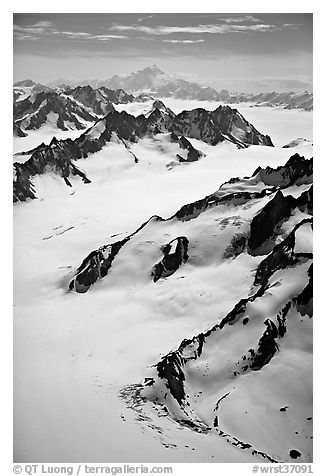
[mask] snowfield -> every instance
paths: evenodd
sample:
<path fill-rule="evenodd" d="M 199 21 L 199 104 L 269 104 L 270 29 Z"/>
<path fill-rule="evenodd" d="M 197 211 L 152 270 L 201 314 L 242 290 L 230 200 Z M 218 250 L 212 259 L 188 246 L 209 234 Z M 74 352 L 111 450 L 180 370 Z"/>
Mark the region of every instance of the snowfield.
<path fill-rule="evenodd" d="M 195 163 L 180 163 L 175 156 L 181 149 L 164 134 L 144 138 L 126 148 L 119 139 L 113 140 L 100 151 L 74 163 L 92 181 L 88 185 L 73 177 L 70 188 L 54 172 L 36 176 L 34 182 L 37 199 L 15 203 L 14 209 L 14 462 L 21 462 L 222 462 L 265 462 L 261 455 L 245 451 L 210 432 L 200 433 L 175 421 L 161 406 L 159 411 L 150 399 L 144 404 L 138 388 L 162 356 L 179 347 L 181 342 L 209 329 L 226 315 L 238 301 L 251 293 L 254 273 L 262 257 L 244 253 L 233 260 L 225 260 L 224 253 L 234 234 L 248 232 L 251 219 L 270 200 L 269 196 L 242 206 L 226 205 L 208 210 L 195 220 L 159 222 L 153 219 L 125 246 L 106 278 L 99 281 L 85 294 L 68 292 L 68 285 L 76 269 L 87 255 L 101 246 L 121 239 L 132 233 L 154 214 L 168 219 L 182 206 L 211 194 L 232 177 L 251 176 L 257 167 L 284 165 L 293 154 L 298 153 L 308 159 L 313 155 L 312 145 L 306 142 L 289 149 L 281 147 L 300 136 L 312 141 L 312 113 L 269 108 L 254 108 L 247 104 L 234 105 L 260 132 L 270 135 L 275 147 L 256 146 L 240 149 L 228 142 L 213 146 L 191 138 L 190 143 L 206 155 Z M 242 378 L 222 404 L 221 424 L 230 434 L 283 461 L 291 448 L 300 448 L 304 462 L 312 461 L 310 419 L 312 410 L 310 376 L 312 350 L 310 341 L 311 321 L 305 317 L 303 327 L 293 323 L 294 330 L 288 333 L 287 354 L 273 366 L 265 365 L 261 381 L 254 372 L 248 379 Z M 160 247 L 178 236 L 189 238 L 189 261 L 168 278 L 152 283 L 151 267 L 163 257 Z M 191 384 L 191 406 L 204 421 L 212 421 L 208 403 L 213 399 L 217 376 L 204 383 L 193 362 L 187 371 Z M 267 300 L 249 312 L 262 314 L 270 312 L 275 301 L 294 292 L 305 284 L 306 265 L 301 265 L 300 280 L 290 271 L 273 277 L 274 285 Z M 29 150 L 42 142 L 49 143 L 52 138 L 78 137 L 82 131 L 57 131 L 45 129 L 14 140 L 14 152 Z M 230 341 L 234 349 L 251 343 L 244 342 L 246 326 L 238 336 L 218 340 L 219 352 L 209 347 L 199 365 L 203 367 L 227 356 Z M 176 113 L 199 106 L 213 111 L 219 104 L 162 98 L 163 102 Z M 312 252 L 311 227 L 306 225 L 297 232 L 296 252 L 308 253 Z M 122 104 L 115 107 L 135 115 L 150 111 L 153 102 Z M 279 242 L 304 216 L 298 210 L 280 231 Z M 304 184 L 283 191 L 296 197 L 309 188 Z M 286 381 L 292 368 L 302 380 L 302 387 Z M 279 408 L 297 397 L 297 407 L 280 414 Z M 303 345 L 298 352 L 292 340 L 298 334 Z M 273 429 L 269 427 L 272 408 L 277 408 Z M 270 392 L 268 385 L 272 380 L 276 380 L 276 393 Z M 228 380 L 224 379 L 221 393 L 230 391 Z M 14 161 L 26 161 L 30 156 L 15 156 Z M 305 420 L 299 429 L 295 425 L 301 417 Z M 98 134 L 103 129 L 99 121 Z"/>

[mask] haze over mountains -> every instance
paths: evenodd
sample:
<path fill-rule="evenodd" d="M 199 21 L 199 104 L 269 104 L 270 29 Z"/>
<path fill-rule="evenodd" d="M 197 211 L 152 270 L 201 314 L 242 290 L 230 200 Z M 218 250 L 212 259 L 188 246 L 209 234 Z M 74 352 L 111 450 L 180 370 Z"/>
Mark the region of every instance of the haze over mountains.
<path fill-rule="evenodd" d="M 311 111 L 313 107 L 313 94 L 308 92 L 276 92 L 255 94 L 231 93 L 226 90 L 218 92 L 210 87 L 205 87 L 197 83 L 178 78 L 174 75 L 164 73 L 155 65 L 123 77 L 115 75 L 106 80 L 92 80 L 78 81 L 60 80 L 54 81 L 45 86 L 37 84 L 30 80 L 20 81 L 14 85 L 14 102 L 23 103 L 14 106 L 15 135 L 23 136 L 25 130 L 38 128 L 47 121 L 46 114 L 51 113 L 50 122 L 56 119 L 57 127 L 62 130 L 73 127 L 80 128 L 83 120 L 90 121 L 94 120 L 93 113 L 97 116 L 107 114 L 112 108 L 112 104 L 116 104 L 137 101 L 143 101 L 151 97 L 171 97 L 188 100 L 213 101 L 232 104 L 249 102 L 258 107 L 281 107 L 287 109 L 301 109 L 307 111 Z M 68 114 L 64 117 L 57 118 L 52 114 L 59 114 L 64 102 Z M 36 102 L 36 94 L 48 92 L 48 97 L 39 96 Z M 68 97 L 78 103 L 79 109 L 69 101 Z M 80 111 L 82 106 L 87 107 L 88 111 Z M 70 113 L 77 114 L 77 118 L 72 117 Z M 44 100 L 47 100 L 47 105 L 44 110 Z M 53 101 L 61 104 L 54 105 Z M 39 110 L 40 104 L 43 111 Z M 31 121 L 30 115 L 34 116 Z M 30 95 L 30 100 L 26 98 Z"/>

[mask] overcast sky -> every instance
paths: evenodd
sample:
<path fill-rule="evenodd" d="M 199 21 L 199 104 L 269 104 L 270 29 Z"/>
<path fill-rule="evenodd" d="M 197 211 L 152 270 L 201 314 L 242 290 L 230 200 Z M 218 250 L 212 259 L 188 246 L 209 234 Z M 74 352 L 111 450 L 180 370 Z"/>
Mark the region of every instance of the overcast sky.
<path fill-rule="evenodd" d="M 141 14 L 98 14 L 57 13 L 53 14 L 14 14 L 14 81 L 28 78 L 45 83 L 57 78 L 77 79 L 94 78 L 105 79 L 115 74 L 133 72 L 155 63 L 162 70 L 169 73 L 178 72 L 207 84 L 214 85 L 217 89 L 226 88 L 231 90 L 254 91 L 304 89 L 312 89 L 312 14 L 261 14 L 257 13 L 221 14 L 186 14 L 147 13 Z"/>

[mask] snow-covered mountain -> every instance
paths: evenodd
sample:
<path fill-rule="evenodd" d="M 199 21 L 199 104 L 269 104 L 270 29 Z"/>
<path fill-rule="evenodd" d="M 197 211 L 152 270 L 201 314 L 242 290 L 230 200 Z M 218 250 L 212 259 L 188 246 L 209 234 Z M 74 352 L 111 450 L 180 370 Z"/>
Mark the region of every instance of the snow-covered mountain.
<path fill-rule="evenodd" d="M 65 105 L 71 103 L 94 116 L 95 122 L 76 136 L 48 141 L 40 127 L 37 145 L 18 140 L 26 146 L 14 162 L 14 301 L 15 386 L 14 457 L 16 461 L 38 461 L 159 462 L 312 462 L 312 440 L 312 142 L 297 138 L 310 136 L 298 118 L 311 119 L 309 112 L 243 108 L 239 110 L 211 103 L 211 111 L 186 102 L 175 111 L 174 105 L 182 101 L 136 103 L 134 93 L 87 86 L 72 88 L 65 85 L 53 91 Z M 93 108 L 103 112 L 110 102 L 115 108 L 99 119 Z M 108 429 L 116 436 L 108 441 Z M 26 133 L 16 125 L 17 134 Z"/>
<path fill-rule="evenodd" d="M 13 90 L 13 101 L 16 102 L 16 101 L 24 99 L 31 95 L 32 93 L 36 93 L 48 91 L 53 91 L 53 89 L 48 86 L 39 83 L 35 83 L 34 81 L 27 79 L 29 80 L 25 80 L 14 83 Z"/>
<path fill-rule="evenodd" d="M 66 279 L 66 287 L 79 293 L 91 292 L 97 280 L 103 280 L 114 288 L 123 276 L 128 276 L 125 283 L 138 282 L 145 286 L 155 286 L 171 278 L 175 287 L 181 278 L 193 285 L 193 281 L 199 283 L 210 268 L 219 267 L 221 273 L 228 268 L 241 281 L 246 274 L 247 292 L 231 305 L 228 313 L 217 313 L 215 323 L 193 337 L 186 335 L 179 347 L 163 356 L 158 363 L 147 372 L 142 384 L 128 385 L 123 395 L 129 404 L 134 406 L 143 418 L 149 419 L 154 411 L 161 417 L 172 417 L 180 428 L 190 428 L 203 435 L 210 434 L 218 440 L 223 439 L 248 454 L 270 462 L 291 461 L 312 461 L 312 410 L 311 403 L 312 381 L 311 375 L 312 355 L 312 161 L 295 154 L 282 167 L 258 169 L 249 177 L 232 179 L 224 184 L 214 193 L 201 200 L 185 205 L 168 219 L 153 216 L 132 233 L 91 252 Z"/>
<path fill-rule="evenodd" d="M 54 91 L 46 91 L 36 92 L 34 91 L 27 97 L 14 102 L 13 111 L 14 125 L 23 131 L 36 130 L 46 125 L 51 125 L 61 130 L 76 129 L 85 129 L 87 123 L 96 121 L 97 117 L 86 109 L 83 105 L 78 104 L 69 98 L 59 94 Z"/>
<path fill-rule="evenodd" d="M 131 94 L 126 93 L 123 89 L 109 89 L 104 86 L 94 89 L 89 85 L 85 86 L 78 86 L 74 88 L 64 87 L 66 88 L 61 88 L 61 93 L 71 97 L 85 106 L 92 109 L 94 113 L 100 116 L 105 115 L 114 110 L 113 104 L 124 104 L 132 102 L 142 102 L 150 98 L 147 96 L 138 96 L 136 97 Z"/>
<path fill-rule="evenodd" d="M 70 185 L 69 179 L 70 175 L 80 175 L 87 184 L 87 179 L 72 162 L 99 151 L 112 139 L 120 141 L 123 146 L 130 150 L 129 143 L 134 143 L 145 136 L 171 132 L 170 141 L 178 144 L 179 149 L 187 151 L 185 155 L 181 155 L 181 151 L 176 155 L 180 162 L 191 162 L 197 160 L 205 154 L 193 147 L 184 136 L 200 140 L 213 146 L 226 141 L 235 145 L 240 148 L 244 148 L 250 145 L 261 145 L 274 146 L 269 136 L 259 133 L 236 109 L 232 109 L 228 106 L 220 106 L 214 111 L 207 111 L 203 109 L 196 109 L 192 111 L 185 111 L 176 115 L 160 101 L 155 101 L 149 114 L 136 117 L 124 112 L 112 111 L 94 125 L 75 140 L 68 139 L 59 141 L 54 139 L 48 146 L 43 144 L 35 149 L 28 152 L 31 156 L 28 161 L 22 164 L 15 163 L 14 196 L 14 201 L 35 198 L 31 183 L 31 179 L 34 175 L 43 173 L 50 168 L 62 177 Z M 53 107 L 53 103 L 48 104 L 44 99 L 37 109 L 36 118 L 45 116 L 41 106 Z M 66 104 L 76 106 L 68 97 Z M 27 99 L 18 104 L 28 101 L 27 106 L 32 103 Z M 131 151 L 136 163 L 139 161 Z M 24 121 L 16 121 L 21 126 Z M 66 115 L 68 110 L 63 110 Z"/>
<path fill-rule="evenodd" d="M 301 92 L 287 92 L 281 93 L 272 91 L 271 93 L 251 94 L 229 94 L 227 91 L 224 95 L 227 102 L 231 104 L 233 103 L 250 102 L 254 103 L 254 106 L 259 107 L 281 107 L 285 109 L 298 109 L 308 111 L 313 111 L 313 94 L 307 91 Z"/>
<path fill-rule="evenodd" d="M 283 148 L 292 148 L 303 145 L 308 144 L 312 144 L 312 141 L 304 138 L 297 138 L 284 145 Z"/>
<path fill-rule="evenodd" d="M 281 107 L 287 109 L 299 109 L 310 111 L 313 109 L 313 94 L 307 91 L 301 92 L 272 92 L 256 94 L 254 93 L 233 93 L 225 90 L 218 91 L 212 87 L 204 86 L 196 82 L 183 79 L 174 74 L 164 72 L 155 65 L 144 68 L 144 69 L 128 75 L 115 75 L 106 80 L 86 80 L 78 82 L 74 81 L 69 81 L 61 79 L 50 83 L 51 87 L 64 83 L 74 86 L 83 85 L 90 85 L 95 88 L 103 87 L 114 89 L 122 89 L 130 93 L 139 93 L 143 92 L 159 98 L 170 97 L 187 100 L 217 101 L 229 104 L 233 104 L 241 102 L 249 102 L 256 106 Z"/>
<path fill-rule="evenodd" d="M 36 130 L 46 125 L 65 131 L 71 129 L 76 129 L 80 130 L 85 129 L 90 122 L 95 122 L 98 118 L 107 114 L 115 109 L 113 104 L 125 104 L 131 102 L 141 102 L 148 101 L 150 97 L 144 94 L 136 96 L 127 93 L 121 89 L 114 90 L 108 89 L 104 86 L 94 89 L 89 85 L 85 86 L 78 86 L 74 88 L 64 85 L 58 86 L 55 90 L 29 80 L 15 83 L 13 92 L 14 104 L 14 136 L 19 137 L 25 137 L 28 130 Z"/>

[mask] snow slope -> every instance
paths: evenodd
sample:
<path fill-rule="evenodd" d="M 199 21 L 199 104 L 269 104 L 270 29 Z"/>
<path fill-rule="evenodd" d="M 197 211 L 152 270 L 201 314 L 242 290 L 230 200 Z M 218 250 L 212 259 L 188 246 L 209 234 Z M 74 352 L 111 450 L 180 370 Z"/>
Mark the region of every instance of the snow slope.
<path fill-rule="evenodd" d="M 112 278 L 100 280 L 87 294 L 67 293 L 67 287 L 73 271 L 90 251 L 130 234 L 153 214 L 168 218 L 183 205 L 207 196 L 232 177 L 250 175 L 258 167 L 283 165 L 295 151 L 312 156 L 312 145 L 299 146 L 291 150 L 260 146 L 238 149 L 233 145 L 224 143 L 214 147 L 193 139 L 189 141 L 207 156 L 192 164 L 178 164 L 175 157 L 178 146 L 169 142 L 166 134 L 158 134 L 155 139 L 143 138 L 129 148 L 140 159 L 137 165 L 128 150 L 118 141 L 112 141 L 100 151 L 75 163 L 93 181 L 86 185 L 72 178 L 72 187 L 67 187 L 59 177 L 51 173 L 34 177 L 37 199 L 14 205 L 14 219 L 14 460 L 29 462 L 116 462 L 245 462 L 262 461 L 261 457 L 244 451 L 213 435 L 197 433 L 156 412 L 152 404 L 135 400 L 135 394 L 148 369 L 170 350 L 177 348 L 184 337 L 190 337 L 214 325 L 217 314 L 224 315 L 237 300 L 250 292 L 252 273 L 260 258 L 242 255 L 232 264 L 221 259 L 226 245 L 238 228 L 245 229 L 262 202 L 242 210 L 225 207 L 216 214 L 212 211 L 203 214 L 195 225 L 191 222 L 173 222 L 165 227 L 153 221 L 127 249 L 127 258 L 121 257 Z M 181 234 L 190 235 L 192 243 L 200 243 L 200 251 L 187 268 L 181 268 L 171 277 L 153 284 L 150 277 L 151 265 L 161 258 L 158 246 Z M 285 143 L 282 130 L 277 140 L 281 146 Z M 289 139 L 303 135 L 298 129 Z M 306 238 L 300 237 L 301 246 L 306 246 Z M 290 111 L 282 111 L 286 120 Z M 303 184 L 297 194 L 308 187 Z"/>

